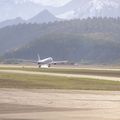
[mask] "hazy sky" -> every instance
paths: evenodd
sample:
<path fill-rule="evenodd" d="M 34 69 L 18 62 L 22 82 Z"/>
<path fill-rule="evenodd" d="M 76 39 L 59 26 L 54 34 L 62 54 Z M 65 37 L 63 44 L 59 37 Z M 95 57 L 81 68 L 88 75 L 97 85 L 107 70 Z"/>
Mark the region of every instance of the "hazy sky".
<path fill-rule="evenodd" d="M 42 3 L 40 4 L 46 5 L 59 6 L 63 5 L 72 0 L 30 0 L 37 3 Z"/>

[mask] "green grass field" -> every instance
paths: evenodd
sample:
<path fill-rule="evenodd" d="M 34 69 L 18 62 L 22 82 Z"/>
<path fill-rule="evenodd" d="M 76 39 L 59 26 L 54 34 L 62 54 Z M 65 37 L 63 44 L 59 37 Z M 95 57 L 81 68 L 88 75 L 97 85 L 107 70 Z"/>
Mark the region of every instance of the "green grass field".
<path fill-rule="evenodd" d="M 37 68 L 33 68 L 21 67 L 0 67 L 0 70 L 20 70 L 27 71 L 40 72 L 44 72 L 55 73 L 70 74 L 77 74 L 92 75 L 96 75 L 105 76 L 120 77 L 120 71 L 105 70 L 94 70 L 92 69 L 93 70 L 87 69 L 79 69 L 69 68 L 65 69 L 59 68 L 61 69 L 57 68 L 48 68 L 50 69 L 46 68 L 48 69 L 43 68 L 41 69 Z"/>
<path fill-rule="evenodd" d="M 120 82 L 114 81 L 101 80 L 93 79 L 74 78 L 62 77 L 49 76 L 39 75 L 34 75 L 16 74 L 0 73 L 0 88 L 12 88 L 29 89 L 65 89 L 82 90 L 104 90 L 115 91 L 119 91 L 120 89 Z"/>

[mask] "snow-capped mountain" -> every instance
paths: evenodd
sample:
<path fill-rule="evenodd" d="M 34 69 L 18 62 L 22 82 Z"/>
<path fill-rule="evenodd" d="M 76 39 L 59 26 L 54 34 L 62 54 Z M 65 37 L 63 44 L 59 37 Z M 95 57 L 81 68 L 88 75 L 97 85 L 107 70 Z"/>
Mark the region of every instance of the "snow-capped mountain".
<path fill-rule="evenodd" d="M 106 17 L 104 16 L 112 17 L 116 17 L 120 15 L 119 11 L 119 7 L 120 7 L 117 1 L 109 0 L 94 0 L 90 2 L 89 1 L 89 6 L 88 10 L 89 8 L 89 13 L 91 17 L 94 16 L 99 16 Z"/>
<path fill-rule="evenodd" d="M 72 0 L 70 3 L 65 6 L 63 6 L 63 9 L 67 8 L 66 9 L 66 11 L 58 15 L 58 17 L 68 19 L 79 18 L 94 17 L 116 17 L 120 16 L 120 1 L 116 0 L 84 0 L 86 1 L 80 0 Z"/>
<path fill-rule="evenodd" d="M 120 0 L 72 0 L 66 4 L 60 7 L 46 6 L 39 3 L 34 2 L 34 0 L 0 0 L 0 22 L 9 19 L 15 19 L 16 17 L 20 17 L 26 20 L 29 19 L 38 14 L 43 10 L 46 9 L 51 12 L 51 13 L 57 17 L 67 19 L 81 18 L 94 17 L 100 17 L 98 16 L 106 17 L 104 16 L 111 17 L 116 17 L 120 16 Z"/>

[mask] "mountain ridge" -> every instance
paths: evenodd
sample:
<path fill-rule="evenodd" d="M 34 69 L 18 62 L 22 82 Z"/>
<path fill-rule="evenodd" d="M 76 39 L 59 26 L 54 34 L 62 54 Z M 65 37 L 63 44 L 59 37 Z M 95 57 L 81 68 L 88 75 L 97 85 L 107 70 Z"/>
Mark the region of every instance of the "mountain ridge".
<path fill-rule="evenodd" d="M 5 1 L 0 1 L 0 12 L 1 16 L 0 17 L 0 21 L 6 20 L 8 19 L 12 19 L 17 17 L 21 17 L 24 19 L 29 19 L 37 14 L 41 11 L 45 9 L 48 9 L 54 16 L 66 19 L 82 18 L 93 17 L 116 17 L 120 16 L 120 1 L 118 0 L 72 0 L 66 4 L 60 7 L 47 6 L 40 4 L 38 4 L 29 0 L 22 0 L 24 1 L 16 0 L 3 0 Z"/>
<path fill-rule="evenodd" d="M 120 53 L 119 55 L 120 47 L 120 39 L 119 41 L 120 36 L 119 31 L 120 33 L 120 18 L 116 19 L 108 18 L 89 18 L 85 20 L 79 20 L 79 19 L 68 21 L 64 21 L 40 25 L 32 25 L 31 23 L 31 27 L 28 28 L 29 24 L 27 26 L 25 25 L 20 25 L 16 26 L 17 33 L 22 33 L 20 31 L 22 30 L 26 30 L 20 35 L 23 36 L 25 35 L 30 38 L 25 38 L 23 39 L 28 39 L 29 41 L 21 47 L 18 47 L 10 52 L 10 51 L 6 53 L 4 57 L 7 58 L 34 59 L 36 58 L 36 54 L 39 53 L 42 58 L 49 56 L 51 56 L 56 59 L 64 59 L 77 62 L 85 62 L 83 61 L 90 63 L 112 63 L 119 62 L 120 60 Z M 10 31 L 12 32 L 9 36 L 13 36 L 14 32 Z M 22 28 L 21 30 L 19 31 L 17 30 L 18 28 Z M 0 31 L 0 35 L 1 37 L 1 33 Z M 23 38 L 21 38 L 22 42 Z"/>
<path fill-rule="evenodd" d="M 0 28 L 2 28 L 8 26 L 16 25 L 25 23 L 26 21 L 19 17 L 18 17 L 14 19 L 7 20 L 0 22 Z"/>
<path fill-rule="evenodd" d="M 38 14 L 27 20 L 25 20 L 20 17 L 18 17 L 14 19 L 7 20 L 0 22 L 0 28 L 4 28 L 3 27 L 15 25 L 27 23 L 35 23 L 39 24 L 53 22 L 63 20 L 56 17 L 46 9 L 42 11 L 38 13 Z"/>
<path fill-rule="evenodd" d="M 61 20 L 56 17 L 46 9 L 42 11 L 35 16 L 28 20 L 26 21 L 29 23 L 44 23 L 53 22 L 59 20 Z"/>

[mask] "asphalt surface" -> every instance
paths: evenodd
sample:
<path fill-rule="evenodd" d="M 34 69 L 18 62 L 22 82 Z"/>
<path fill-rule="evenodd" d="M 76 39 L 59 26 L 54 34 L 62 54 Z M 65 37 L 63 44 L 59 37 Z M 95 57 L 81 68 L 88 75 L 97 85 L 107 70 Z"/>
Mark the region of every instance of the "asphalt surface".
<path fill-rule="evenodd" d="M 10 89 L 0 89 L 0 120 L 120 120 L 120 92 L 116 92 L 94 91 L 84 91 L 64 90 L 30 90 Z"/>

